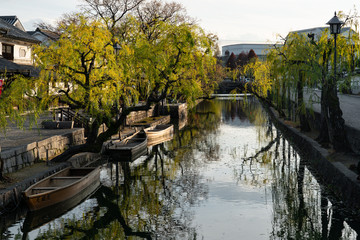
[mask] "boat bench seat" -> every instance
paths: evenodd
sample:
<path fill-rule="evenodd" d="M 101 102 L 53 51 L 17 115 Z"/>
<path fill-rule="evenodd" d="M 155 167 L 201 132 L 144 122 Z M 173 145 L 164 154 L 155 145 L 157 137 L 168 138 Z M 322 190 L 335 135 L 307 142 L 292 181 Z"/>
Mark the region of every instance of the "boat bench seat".
<path fill-rule="evenodd" d="M 32 190 L 53 190 L 59 188 L 57 187 L 34 187 L 36 188 L 32 188 Z"/>
<path fill-rule="evenodd" d="M 83 178 L 80 176 L 65 176 L 61 177 L 53 177 L 50 179 L 55 180 L 68 180 L 79 179 Z"/>

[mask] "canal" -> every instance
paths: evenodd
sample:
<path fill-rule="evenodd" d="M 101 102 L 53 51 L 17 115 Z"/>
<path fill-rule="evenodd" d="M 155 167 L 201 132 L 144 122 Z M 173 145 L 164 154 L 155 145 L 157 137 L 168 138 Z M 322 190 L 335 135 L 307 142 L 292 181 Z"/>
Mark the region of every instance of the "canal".
<path fill-rule="evenodd" d="M 101 173 L 101 187 L 89 198 L 65 213 L 47 213 L 41 217 L 21 212 L 13 213 L 18 216 L 12 223 L 2 220 L 2 239 L 170 239 L 335 239 L 357 239 L 360 224 L 354 220 L 348 210 L 327 191 L 318 181 L 315 174 L 301 156 L 274 126 L 264 110 L 256 99 L 250 97 L 246 99 L 205 101 L 199 104 L 195 110 L 189 113 L 187 125 L 179 124 L 172 140 L 150 148 L 147 156 L 143 156 L 132 163 L 109 163 L 104 161 Z"/>

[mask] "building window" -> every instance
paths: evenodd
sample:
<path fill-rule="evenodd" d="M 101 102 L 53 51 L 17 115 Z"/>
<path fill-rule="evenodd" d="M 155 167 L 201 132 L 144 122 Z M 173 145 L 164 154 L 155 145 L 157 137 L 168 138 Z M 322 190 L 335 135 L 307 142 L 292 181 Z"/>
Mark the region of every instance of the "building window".
<path fill-rule="evenodd" d="M 26 57 L 26 50 L 22 48 L 19 50 L 19 56 L 22 57 Z"/>
<path fill-rule="evenodd" d="M 13 52 L 14 47 L 12 45 L 2 44 L 2 54 L 5 59 L 12 60 L 14 59 L 14 50 Z"/>

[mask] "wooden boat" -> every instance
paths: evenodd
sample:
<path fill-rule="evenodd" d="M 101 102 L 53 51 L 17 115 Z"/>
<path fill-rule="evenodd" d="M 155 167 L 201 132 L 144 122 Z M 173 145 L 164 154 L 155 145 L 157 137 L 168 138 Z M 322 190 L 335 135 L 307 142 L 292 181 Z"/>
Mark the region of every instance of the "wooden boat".
<path fill-rule="evenodd" d="M 148 139 L 148 146 L 153 146 L 169 140 L 173 138 L 174 130 L 174 128 L 172 124 L 162 124 L 154 127 L 146 128 L 144 131 L 146 132 Z"/>
<path fill-rule="evenodd" d="M 26 234 L 33 230 L 38 228 L 63 215 L 71 210 L 90 197 L 101 187 L 100 183 L 100 179 L 98 179 L 96 184 L 92 184 L 88 187 L 82 190 L 82 191 L 71 198 L 54 205 L 52 205 L 47 208 L 42 208 L 41 211 L 28 211 L 22 227 L 22 233 Z"/>
<path fill-rule="evenodd" d="M 91 192 L 100 186 L 100 167 L 94 168 L 91 167 L 79 168 L 68 167 L 34 184 L 24 191 L 23 194 L 25 200 L 31 211 L 34 211 L 56 205 L 74 197 L 79 194 L 83 194 L 85 192 Z"/>
<path fill-rule="evenodd" d="M 120 141 L 111 141 L 106 148 L 105 153 L 111 156 L 112 160 L 119 161 L 133 161 L 139 157 L 146 154 L 147 152 L 147 136 L 145 132 L 141 131 L 131 136 Z"/>

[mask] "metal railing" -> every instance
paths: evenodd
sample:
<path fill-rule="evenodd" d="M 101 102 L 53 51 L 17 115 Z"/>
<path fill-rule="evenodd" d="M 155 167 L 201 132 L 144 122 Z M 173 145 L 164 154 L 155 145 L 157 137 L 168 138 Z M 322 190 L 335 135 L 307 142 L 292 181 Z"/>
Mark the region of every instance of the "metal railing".
<path fill-rule="evenodd" d="M 79 128 L 83 128 L 87 129 L 89 125 L 90 120 L 86 117 L 77 112 L 76 112 L 72 110 L 68 107 L 63 107 L 65 108 L 60 108 L 56 109 L 56 116 L 57 116 L 59 121 L 74 121 L 74 127 Z"/>

